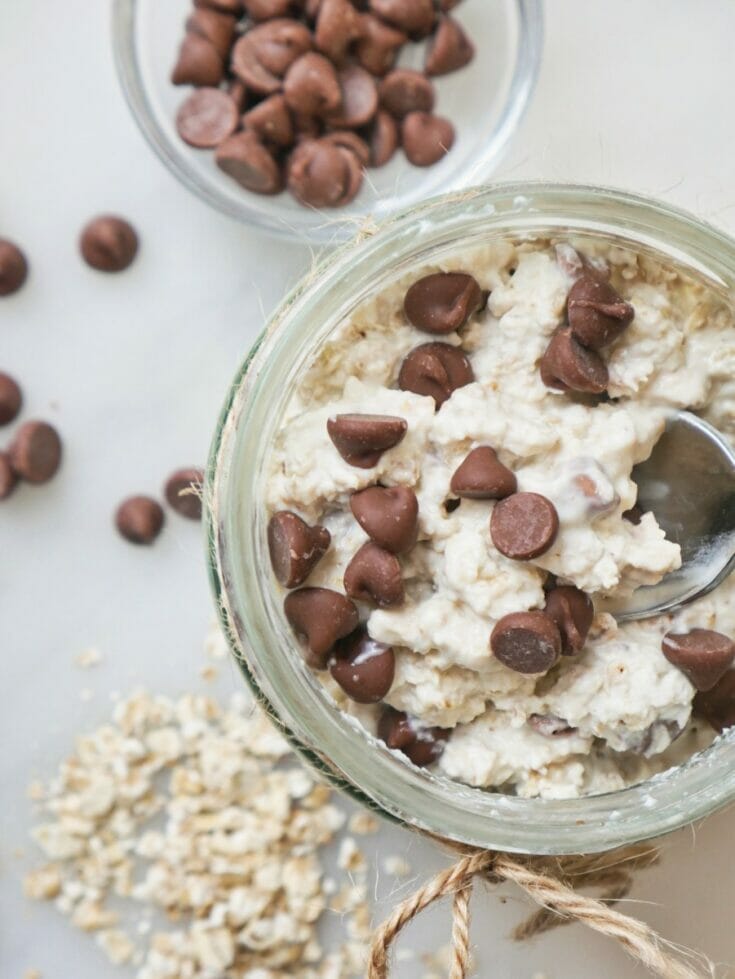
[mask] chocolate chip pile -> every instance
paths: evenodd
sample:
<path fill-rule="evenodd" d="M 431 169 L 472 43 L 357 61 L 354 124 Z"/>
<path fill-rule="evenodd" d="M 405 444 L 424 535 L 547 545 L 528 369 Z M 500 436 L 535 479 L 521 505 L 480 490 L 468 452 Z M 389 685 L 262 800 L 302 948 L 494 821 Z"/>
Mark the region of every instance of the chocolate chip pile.
<path fill-rule="evenodd" d="M 431 78 L 460 69 L 471 61 L 475 49 L 457 21 L 447 13 L 459 0 L 232 0 L 196 0 L 171 78 L 174 84 L 196 87 L 179 108 L 175 122 L 181 139 L 196 149 L 216 149 L 215 164 L 245 189 L 261 194 L 277 194 L 286 187 L 300 203 L 314 208 L 341 207 L 353 200 L 362 186 L 364 168 L 385 166 L 401 145 L 409 161 L 420 168 L 435 164 L 451 149 L 455 136 L 452 122 L 434 113 L 435 93 Z M 427 40 L 423 72 L 394 66 L 401 51 L 409 42 Z"/>
<path fill-rule="evenodd" d="M 284 600 L 285 616 L 304 645 L 305 660 L 315 670 L 327 670 L 348 697 L 359 704 L 376 704 L 385 699 L 393 683 L 397 656 L 392 647 L 369 636 L 358 603 L 373 609 L 402 606 L 405 596 L 401 559 L 415 546 L 419 531 L 419 503 L 412 487 L 375 484 L 351 493 L 349 504 L 353 516 L 369 539 L 353 555 L 343 574 L 344 594 L 325 587 L 308 587 L 309 575 L 331 546 L 330 532 L 323 526 L 310 526 L 294 512 L 278 511 L 270 518 L 268 537 L 272 567 L 280 584 L 291 590 Z M 622 299 L 599 270 L 585 264 L 570 289 L 566 305 L 567 322 L 556 330 L 539 364 L 543 383 L 568 395 L 603 393 L 609 377 L 600 351 L 617 339 L 634 318 L 635 309 Z M 508 559 L 525 563 L 553 549 L 561 524 L 554 502 L 539 493 L 519 491 L 516 475 L 500 459 L 494 445 L 472 447 L 452 475 L 447 488 L 449 513 L 464 499 L 489 502 L 488 543 Z M 561 583 L 549 573 L 544 589 L 544 607 L 504 614 L 489 630 L 489 653 L 511 671 L 533 677 L 545 675 L 564 657 L 582 652 L 596 614 L 590 596 L 574 585 Z M 670 631 L 662 639 L 663 656 L 685 674 L 697 691 L 695 707 L 716 729 L 735 720 L 733 702 L 735 642 L 712 630 L 696 628 L 680 634 Z M 432 273 L 411 284 L 403 301 L 404 320 L 420 332 L 438 337 L 460 332 L 485 305 L 488 298 L 472 275 L 459 271 Z M 416 346 L 405 355 L 398 374 L 398 388 L 433 398 L 438 412 L 456 389 L 475 381 L 472 366 L 460 347 L 437 340 Z M 327 419 L 326 433 L 339 456 L 350 466 L 369 470 L 407 435 L 408 423 L 403 417 L 371 414 L 336 414 Z M 378 723 L 378 737 L 420 766 L 437 760 L 451 731 L 423 725 L 419 720 L 385 705 Z M 552 738 L 575 730 L 562 718 L 534 714 L 532 728 Z"/>

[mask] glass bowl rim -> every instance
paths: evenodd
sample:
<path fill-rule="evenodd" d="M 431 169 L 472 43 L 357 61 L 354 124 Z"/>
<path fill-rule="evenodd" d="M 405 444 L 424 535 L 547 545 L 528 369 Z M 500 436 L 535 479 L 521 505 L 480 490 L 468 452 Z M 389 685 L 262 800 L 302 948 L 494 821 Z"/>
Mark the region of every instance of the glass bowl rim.
<path fill-rule="evenodd" d="M 686 211 L 642 196 L 612 188 L 538 181 L 495 184 L 437 197 L 392 218 L 376 229 L 327 254 L 286 296 L 270 318 L 239 369 L 228 392 L 211 447 L 205 486 L 205 519 L 210 579 L 223 628 L 245 679 L 288 740 L 315 769 L 356 800 L 387 817 L 434 835 L 467 844 L 525 853 L 554 854 L 601 851 L 669 833 L 719 809 L 735 798 L 735 727 L 716 739 L 712 746 L 673 769 L 631 787 L 604 794 L 563 800 L 518 798 L 453 783 L 457 798 L 480 797 L 494 801 L 501 812 L 504 832 L 490 835 L 475 830 L 470 834 L 436 821 L 425 809 L 419 817 L 386 798 L 384 793 L 358 785 L 335 764 L 323 746 L 310 747 L 300 719 L 286 722 L 250 666 L 228 609 L 227 571 L 220 559 L 222 545 L 216 512 L 221 456 L 236 399 L 254 367 L 269 361 L 268 341 L 299 313 L 299 304 L 318 294 L 326 279 L 364 260 L 386 239 L 401 233 L 412 238 L 424 221 L 448 209 L 462 212 L 469 207 L 510 205 L 508 213 L 525 216 L 532 224 L 508 229 L 508 234 L 545 227 L 543 206 L 563 218 L 564 205 L 575 201 L 587 207 L 621 208 L 629 216 L 637 213 L 646 227 L 652 224 L 663 245 L 664 234 L 683 235 L 694 258 L 710 272 L 714 284 L 719 284 L 731 300 L 735 292 L 735 239 Z M 563 838 L 547 839 L 545 817 L 560 811 L 565 818 Z M 400 779 L 402 771 L 425 778 L 427 774 L 394 759 L 400 768 L 392 772 Z M 633 241 L 637 234 L 622 222 L 619 229 Z M 572 222 L 567 233 L 587 230 L 586 225 Z M 513 820 L 521 819 L 516 840 L 511 831 Z M 655 804 L 663 799 L 667 807 L 663 816 Z M 527 823 L 533 823 L 530 844 Z M 363 744 L 370 744 L 362 732 Z"/>
<path fill-rule="evenodd" d="M 176 149 L 158 124 L 143 79 L 135 37 L 135 19 L 140 0 L 112 0 L 112 46 L 117 73 L 124 97 L 133 118 L 148 144 L 169 172 L 196 197 L 230 218 L 259 229 L 277 238 L 322 245 L 330 245 L 348 241 L 354 236 L 357 215 L 353 214 L 341 222 L 337 213 L 335 221 L 313 226 L 299 226 L 297 232 L 275 217 L 271 218 L 251 208 L 248 195 L 244 194 L 242 202 L 235 205 L 199 176 L 195 168 L 188 163 L 187 154 Z M 467 168 L 466 178 L 457 174 L 453 181 L 455 191 L 474 181 L 478 174 L 487 179 L 505 153 L 527 110 L 539 75 L 544 39 L 543 0 L 513 0 L 518 10 L 519 28 L 515 62 L 507 96 L 492 137 L 472 168 Z M 367 209 L 361 216 L 365 222 L 371 219 Z M 399 205 L 394 213 L 402 211 Z"/>

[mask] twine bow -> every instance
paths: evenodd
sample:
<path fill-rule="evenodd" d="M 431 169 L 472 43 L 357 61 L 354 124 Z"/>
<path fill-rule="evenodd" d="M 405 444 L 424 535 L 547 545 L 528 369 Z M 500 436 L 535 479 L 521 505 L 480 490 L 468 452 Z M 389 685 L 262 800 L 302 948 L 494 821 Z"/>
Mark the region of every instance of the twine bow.
<path fill-rule="evenodd" d="M 444 896 L 452 896 L 452 958 L 449 979 L 467 979 L 471 968 L 469 902 L 475 880 L 479 878 L 489 883 L 514 882 L 539 905 L 539 909 L 513 932 L 513 938 L 523 940 L 564 924 L 579 922 L 620 943 L 633 958 L 661 979 L 698 979 L 715 974 L 712 965 L 701 957 L 702 971 L 690 962 L 692 954 L 680 950 L 662 938 L 645 923 L 617 911 L 611 906 L 629 893 L 635 871 L 656 863 L 660 857 L 657 850 L 643 843 L 603 854 L 554 858 L 518 856 L 451 845 L 462 855 L 454 865 L 440 872 L 398 906 L 374 934 L 367 970 L 367 979 L 388 979 L 390 947 L 403 928 L 433 902 Z M 581 888 L 601 888 L 600 898 L 594 898 L 579 893 Z"/>

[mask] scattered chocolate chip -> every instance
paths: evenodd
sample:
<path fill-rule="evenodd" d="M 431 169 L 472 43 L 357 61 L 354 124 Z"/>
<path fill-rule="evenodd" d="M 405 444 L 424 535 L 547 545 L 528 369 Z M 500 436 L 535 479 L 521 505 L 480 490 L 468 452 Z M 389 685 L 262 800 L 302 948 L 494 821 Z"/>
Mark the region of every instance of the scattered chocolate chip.
<path fill-rule="evenodd" d="M 381 167 L 388 163 L 395 153 L 399 144 L 399 133 L 398 126 L 394 118 L 387 111 L 379 110 L 376 115 L 370 130 L 369 138 L 370 150 L 369 164 L 374 167 Z"/>
<path fill-rule="evenodd" d="M 557 661 L 561 652 L 561 639 L 558 628 L 552 619 L 545 612 L 535 611 L 513 613 L 503 616 L 496 624 L 491 635 L 490 645 L 493 653 L 498 660 L 509 668 L 519 673 L 531 675 L 546 673 Z"/>
<path fill-rule="evenodd" d="M 120 534 L 127 540 L 136 544 L 147 545 L 152 544 L 162 530 L 165 518 L 163 509 L 157 501 L 147 496 L 134 496 L 124 500 L 117 509 L 115 519 L 116 526 Z"/>
<path fill-rule="evenodd" d="M 24 253 L 11 241 L 4 239 L 0 239 L 0 296 L 7 296 L 17 292 L 23 285 L 28 275 L 28 264 Z"/>
<path fill-rule="evenodd" d="M 312 43 L 311 35 L 307 27 L 297 21 L 285 18 L 278 18 L 257 25 L 241 36 L 232 49 L 231 64 L 233 72 L 254 92 L 261 95 L 271 95 L 281 89 L 283 79 L 291 65 L 300 57 L 311 49 Z"/>
<path fill-rule="evenodd" d="M 271 19 L 287 17 L 294 9 L 295 5 L 294 0 L 243 0 L 244 7 L 248 15 L 255 21 L 263 21 Z"/>
<path fill-rule="evenodd" d="M 557 625 L 562 639 L 562 654 L 571 656 L 582 650 L 594 617 L 594 609 L 592 601 L 585 592 L 573 586 L 555 586 L 547 593 L 545 611 Z"/>
<path fill-rule="evenodd" d="M 697 692 L 693 700 L 693 709 L 694 713 L 705 718 L 710 725 L 719 733 L 735 725 L 735 670 L 728 670 L 710 690 Z"/>
<path fill-rule="evenodd" d="M 313 569 L 328 549 L 331 538 L 328 530 L 320 525 L 310 526 L 294 513 L 287 511 L 281 511 L 273 515 L 268 526 L 268 543 L 271 562 L 275 576 L 284 587 L 293 588 L 304 583 Z"/>
<path fill-rule="evenodd" d="M 407 424 L 403 418 L 393 416 L 365 414 L 344 414 L 330 417 L 327 422 L 327 431 L 329 436 L 342 458 L 351 465 L 361 468 L 370 468 L 376 465 L 384 452 L 400 443 L 406 434 Z"/>
<path fill-rule="evenodd" d="M 378 736 L 390 749 L 399 750 L 418 767 L 424 767 L 436 761 L 444 749 L 445 743 L 451 731 L 437 727 L 421 727 L 405 713 L 387 706 L 379 720 L 377 732 Z"/>
<path fill-rule="evenodd" d="M 283 188 L 283 179 L 280 168 L 275 158 L 252 131 L 247 130 L 232 135 L 222 142 L 216 152 L 215 161 L 218 167 L 245 188 L 257 193 L 269 195 L 278 193 Z"/>
<path fill-rule="evenodd" d="M 403 120 L 401 130 L 402 145 L 407 158 L 413 165 L 421 167 L 431 166 L 441 160 L 452 147 L 455 139 L 454 126 L 446 119 L 427 112 L 411 112 Z"/>
<path fill-rule="evenodd" d="M 517 489 L 517 481 L 513 472 L 500 462 L 494 449 L 488 446 L 480 446 L 470 451 L 453 475 L 450 484 L 451 492 L 462 498 L 477 499 L 501 499 L 515 493 Z"/>
<path fill-rule="evenodd" d="M 390 607 L 402 604 L 405 596 L 400 563 L 395 555 L 372 541 L 368 541 L 358 550 L 346 568 L 344 576 L 344 585 L 347 595 L 354 599 L 373 603 L 379 607 Z"/>
<path fill-rule="evenodd" d="M 357 608 L 350 599 L 338 592 L 324 588 L 305 587 L 289 593 L 284 600 L 284 612 L 289 622 L 299 637 L 304 639 L 308 648 L 307 661 L 312 668 L 325 669 L 331 651 L 337 641 L 352 632 L 358 627 L 359 619 Z"/>
<path fill-rule="evenodd" d="M 335 647 L 335 657 L 330 663 L 330 671 L 333 678 L 347 695 L 355 702 L 363 704 L 372 704 L 380 702 L 389 691 L 393 683 L 395 668 L 395 656 L 392 647 L 371 638 L 363 626 L 348 636 L 338 641 Z"/>
<path fill-rule="evenodd" d="M 283 88 L 287 105 L 295 113 L 322 118 L 338 110 L 342 103 L 342 92 L 335 67 L 325 56 L 314 52 L 307 52 L 298 58 L 289 68 L 284 79 Z"/>
<path fill-rule="evenodd" d="M 198 148 L 211 148 L 217 146 L 238 127 L 238 110 L 232 98 L 225 92 L 215 88 L 200 88 L 191 93 L 179 108 L 176 117 L 177 130 L 182 139 L 191 146 Z"/>
<path fill-rule="evenodd" d="M 403 553 L 411 549 L 416 542 L 418 531 L 418 501 L 412 488 L 399 486 L 386 488 L 377 486 L 372 486 L 351 494 L 350 505 L 353 514 L 362 528 L 374 542 L 395 554 Z"/>
<path fill-rule="evenodd" d="M 378 106 L 378 90 L 374 79 L 366 70 L 358 65 L 352 65 L 340 71 L 338 78 L 341 92 L 341 108 L 329 115 L 327 121 L 330 126 L 344 129 L 358 128 L 366 125 L 375 117 Z"/>
<path fill-rule="evenodd" d="M 200 520 L 202 515 L 202 500 L 201 495 L 203 488 L 204 474 L 202 469 L 191 467 L 175 471 L 167 480 L 164 489 L 164 494 L 168 503 L 178 514 L 192 520 Z"/>
<path fill-rule="evenodd" d="M 8 424 L 14 420 L 19 413 L 22 403 L 22 393 L 20 388 L 16 381 L 10 375 L 0 372 L 0 425 Z"/>
<path fill-rule="evenodd" d="M 88 265 L 97 270 L 110 273 L 120 272 L 128 268 L 135 259 L 139 245 L 137 233 L 130 223 L 119 217 L 111 215 L 104 215 L 91 220 L 82 231 L 79 244 L 82 256 Z"/>
<path fill-rule="evenodd" d="M 224 67 L 222 59 L 210 41 L 198 34 L 187 33 L 180 46 L 177 62 L 172 71 L 171 80 L 174 85 L 215 86 L 219 85 L 223 78 L 224 72 Z"/>
<path fill-rule="evenodd" d="M 372 13 L 393 26 L 405 32 L 413 38 L 420 38 L 426 36 L 432 30 L 435 20 L 435 14 L 433 0 L 370 0 L 369 7 Z"/>
<path fill-rule="evenodd" d="M 572 286 L 567 299 L 567 315 L 571 331 L 577 341 L 585 347 L 597 350 L 617 339 L 631 322 L 634 316 L 634 309 L 629 303 L 625 302 L 611 285 L 598 276 L 587 273 L 581 276 Z"/>
<path fill-rule="evenodd" d="M 712 630 L 695 628 L 685 633 L 667 632 L 662 641 L 662 651 L 667 660 L 682 671 L 698 691 L 707 691 L 712 689 L 730 668 L 735 660 L 735 643 L 727 636 Z"/>
<path fill-rule="evenodd" d="M 471 315 L 482 307 L 484 299 L 480 286 L 470 274 L 456 272 L 440 272 L 425 276 L 411 285 L 406 294 L 404 301 L 404 312 L 409 323 L 421 331 L 434 334 L 447 334 L 459 330 L 468 320 Z"/>
<path fill-rule="evenodd" d="M 435 95 L 432 83 L 426 76 L 416 70 L 399 68 L 392 71 L 385 76 L 380 83 L 379 89 L 380 103 L 382 107 L 397 119 L 402 119 L 407 115 L 415 111 L 430 112 L 434 105 Z"/>
<path fill-rule="evenodd" d="M 552 388 L 596 394 L 606 391 L 609 379 L 607 367 L 599 354 L 582 346 L 574 337 L 569 327 L 564 327 L 557 330 L 552 337 L 540 363 L 540 372 L 543 383 Z"/>
<path fill-rule="evenodd" d="M 18 480 L 11 463 L 9 454 L 4 452 L 0 452 L 0 501 L 7 499 L 11 494 L 17 484 Z"/>
<path fill-rule="evenodd" d="M 57 431 L 48 423 L 41 421 L 28 421 L 20 427 L 9 450 L 10 461 L 15 474 L 31 484 L 41 484 L 50 480 L 57 472 L 61 463 L 62 445 Z"/>
<path fill-rule="evenodd" d="M 640 506 L 636 503 L 629 509 L 623 512 L 622 518 L 634 525 L 639 525 L 643 516 L 644 512 Z"/>
<path fill-rule="evenodd" d="M 577 729 L 569 725 L 567 721 L 555 715 L 531 714 L 528 718 L 528 724 L 538 733 L 547 737 L 555 737 L 566 736 L 576 732 Z"/>
<path fill-rule="evenodd" d="M 289 160 L 287 177 L 289 189 L 296 199 L 305 205 L 317 208 L 342 206 L 354 199 L 360 188 L 363 176 L 362 164 L 352 151 L 323 139 L 306 139 L 295 148 Z"/>
<path fill-rule="evenodd" d="M 350 151 L 353 153 L 363 167 L 368 166 L 370 158 L 370 150 L 366 142 L 354 132 L 347 130 L 339 130 L 337 131 L 328 133 L 322 137 L 323 141 Z"/>
<path fill-rule="evenodd" d="M 336 66 L 344 63 L 351 45 L 362 34 L 361 15 L 348 0 L 322 0 L 319 7 L 314 36 L 316 48 L 330 58 Z"/>
<path fill-rule="evenodd" d="M 552 502 L 542 495 L 534 493 L 523 492 L 514 494 L 500 501 L 494 506 L 490 523 L 491 537 L 496 548 L 507 557 L 519 560 L 526 560 L 534 558 L 544 553 L 554 544 L 559 528 L 558 514 Z"/>
<path fill-rule="evenodd" d="M 452 345 L 440 342 L 434 342 L 421 345 L 415 348 L 404 358 L 399 373 L 398 384 L 400 389 L 421 395 L 434 397 L 437 410 L 448 400 L 454 390 L 473 382 L 475 378 L 470 362 L 462 350 Z"/>
<path fill-rule="evenodd" d="M 450 17 L 446 16 L 440 19 L 438 27 L 427 49 L 425 68 L 427 75 L 434 76 L 443 75 L 459 69 L 467 65 L 474 57 L 474 46 L 458 23 Z"/>
<path fill-rule="evenodd" d="M 355 47 L 355 55 L 359 63 L 374 76 L 383 76 L 393 68 L 399 51 L 408 39 L 406 34 L 390 26 L 371 14 L 363 14 L 360 24 L 360 36 L 357 40 Z"/>
<path fill-rule="evenodd" d="M 295 137 L 293 122 L 284 96 L 279 93 L 266 98 L 243 115 L 242 121 L 245 128 L 251 130 L 265 143 L 281 148 L 287 148 L 293 144 Z"/>
<path fill-rule="evenodd" d="M 204 38 L 211 43 L 223 62 L 228 58 L 235 32 L 236 22 L 235 17 L 206 8 L 196 8 L 186 21 L 186 31 Z"/>

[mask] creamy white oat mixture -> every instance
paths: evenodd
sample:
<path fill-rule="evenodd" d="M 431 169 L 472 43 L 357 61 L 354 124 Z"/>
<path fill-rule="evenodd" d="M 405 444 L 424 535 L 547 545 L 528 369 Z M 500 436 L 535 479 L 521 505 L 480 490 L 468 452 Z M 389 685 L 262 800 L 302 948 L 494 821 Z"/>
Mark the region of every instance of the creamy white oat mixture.
<path fill-rule="evenodd" d="M 648 456 L 673 408 L 692 407 L 725 433 L 735 433 L 735 332 L 729 311 L 705 288 L 646 257 L 600 242 L 574 242 L 590 261 L 609 264 L 612 284 L 635 309 L 633 324 L 604 352 L 610 374 L 609 403 L 587 404 L 544 386 L 537 366 L 553 331 L 563 321 L 569 285 L 569 243 L 499 241 L 418 270 L 359 309 L 333 336 L 293 393 L 273 453 L 266 487 L 268 512 L 287 510 L 330 529 L 331 545 L 306 582 L 342 592 L 344 568 L 367 537 L 350 512 L 349 494 L 372 484 L 413 486 L 419 501 L 419 542 L 401 561 L 406 588 L 406 603 L 390 610 L 359 606 L 372 638 L 392 645 L 396 653 L 396 678 L 384 701 L 427 725 L 453 729 L 435 770 L 469 785 L 500 788 L 524 796 L 569 797 L 621 788 L 678 762 L 713 737 L 705 723 L 689 724 L 694 686 L 660 651 L 665 632 L 699 627 L 735 633 L 734 579 L 675 616 L 620 625 L 602 609 L 606 597 L 629 594 L 636 586 L 656 582 L 680 564 L 679 547 L 666 540 L 650 512 L 636 526 L 621 515 L 636 503 L 631 468 Z M 451 513 L 445 507 L 452 475 L 472 447 L 489 444 L 517 477 L 519 491 L 541 492 L 557 506 L 561 529 L 551 549 L 532 561 L 514 561 L 496 551 L 487 529 L 493 501 L 464 499 Z M 565 657 L 544 677 L 527 676 L 507 668 L 491 655 L 488 642 L 495 621 L 508 613 L 544 607 L 543 584 L 549 572 L 592 595 L 597 613 L 582 653 Z M 437 337 L 420 333 L 403 318 L 403 297 L 411 283 L 432 271 L 469 271 L 490 294 L 487 306 L 458 333 Z M 476 381 L 456 390 L 437 413 L 432 399 L 396 389 L 396 377 L 405 354 L 432 339 L 461 346 L 471 359 Z M 327 418 L 344 413 L 399 415 L 409 423 L 406 437 L 368 470 L 345 463 L 327 435 Z M 374 733 L 380 706 L 357 706 L 323 673 L 325 685 L 341 706 Z M 577 732 L 561 737 L 544 736 L 527 724 L 533 714 L 561 716 Z M 589 474 L 609 508 L 593 512 L 574 478 Z"/>

